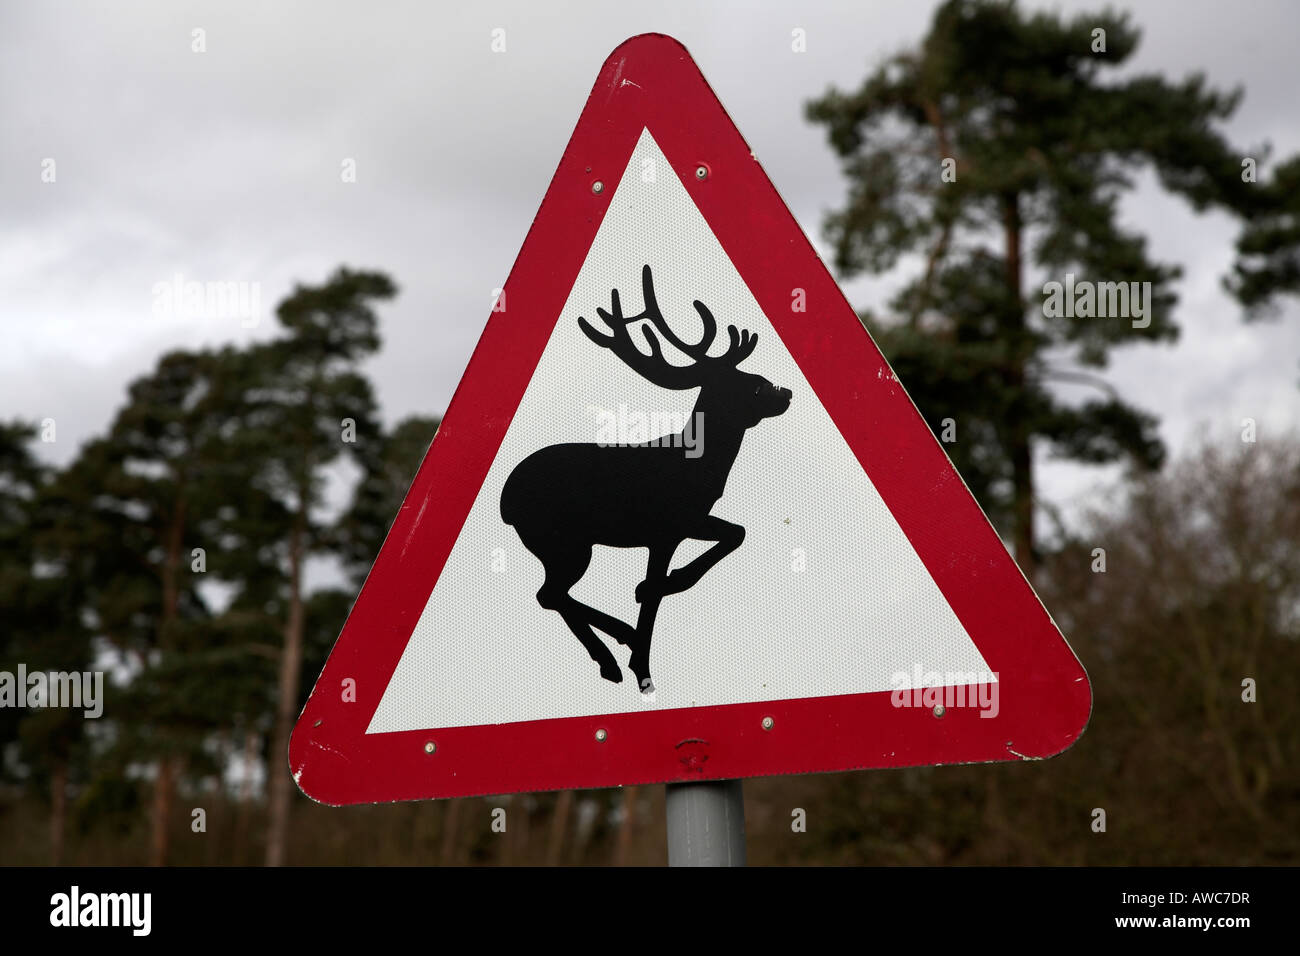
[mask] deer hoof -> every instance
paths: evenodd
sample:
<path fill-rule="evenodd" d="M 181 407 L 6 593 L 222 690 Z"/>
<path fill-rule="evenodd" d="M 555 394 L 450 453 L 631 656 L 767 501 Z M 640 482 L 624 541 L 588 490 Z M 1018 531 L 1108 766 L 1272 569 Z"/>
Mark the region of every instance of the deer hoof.
<path fill-rule="evenodd" d="M 623 674 L 619 667 L 615 664 L 606 664 L 602 663 L 600 666 L 600 674 L 602 678 L 614 683 L 621 683 L 623 679 Z"/>
<path fill-rule="evenodd" d="M 655 693 L 655 687 L 650 677 L 647 677 L 640 680 L 640 693 L 644 695 L 650 695 Z"/>

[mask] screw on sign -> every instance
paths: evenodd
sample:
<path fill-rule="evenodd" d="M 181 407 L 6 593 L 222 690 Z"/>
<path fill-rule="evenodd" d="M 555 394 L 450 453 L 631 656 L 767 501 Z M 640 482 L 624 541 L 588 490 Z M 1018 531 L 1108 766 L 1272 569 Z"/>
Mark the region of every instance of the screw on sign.
<path fill-rule="evenodd" d="M 656 783 L 668 784 L 670 863 L 738 864 L 744 857 L 740 778 L 757 775 L 1044 758 L 1068 748 L 1088 721 L 1092 695 L 1083 669 L 682 45 L 653 33 L 628 39 L 607 58 L 505 286 L 512 312 L 491 314 L 456 394 L 293 734 L 289 768 L 304 793 L 328 805 Z M 354 678 L 355 702 L 329 691 Z M 505 554 L 504 573 L 484 559 Z M 806 310 L 790 309 L 794 289 Z"/>

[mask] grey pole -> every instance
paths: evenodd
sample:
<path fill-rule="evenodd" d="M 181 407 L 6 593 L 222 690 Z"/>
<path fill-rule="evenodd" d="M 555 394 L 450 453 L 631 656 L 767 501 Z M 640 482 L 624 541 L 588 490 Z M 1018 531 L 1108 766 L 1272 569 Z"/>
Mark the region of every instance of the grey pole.
<path fill-rule="evenodd" d="M 669 866 L 744 866 L 746 862 L 743 791 L 740 779 L 691 783 L 666 784 L 666 806 Z"/>

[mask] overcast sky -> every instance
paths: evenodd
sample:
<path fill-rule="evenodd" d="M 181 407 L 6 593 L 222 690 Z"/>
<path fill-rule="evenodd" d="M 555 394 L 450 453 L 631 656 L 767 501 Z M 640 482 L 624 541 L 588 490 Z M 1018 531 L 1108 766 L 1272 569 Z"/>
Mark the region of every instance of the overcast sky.
<path fill-rule="evenodd" d="M 821 130 L 803 121 L 802 104 L 831 85 L 854 86 L 881 58 L 914 44 L 925 32 L 934 4 L 911 2 L 741 3 L 191 3 L 32 2 L 0 4 L 0 417 L 57 420 L 57 441 L 40 449 L 52 461 L 65 462 L 83 440 L 105 429 L 125 390 L 164 350 L 264 338 L 273 333 L 272 307 L 296 281 L 320 281 L 339 263 L 385 270 L 399 283 L 401 297 L 382 308 L 383 351 L 370 364 L 386 420 L 443 411 L 490 311 L 492 289 L 503 284 L 604 58 L 623 38 L 653 29 L 683 40 L 805 230 L 823 253 L 822 217 L 843 202 L 846 186 Z M 1153 257 L 1182 265 L 1179 344 L 1118 352 L 1108 375 L 1125 397 L 1162 418 L 1162 434 L 1176 454 L 1201 429 L 1233 437 L 1242 417 L 1256 418 L 1261 436 L 1300 425 L 1300 308 L 1290 302 L 1276 322 L 1246 325 L 1218 283 L 1230 264 L 1235 226 L 1223 215 L 1197 216 L 1147 179 L 1123 204 L 1123 223 L 1148 235 Z M 1216 88 L 1245 87 L 1245 99 L 1226 131 L 1243 148 L 1268 141 L 1276 158 L 1300 151 L 1300 101 L 1295 42 L 1300 33 L 1300 3 L 1251 0 L 1231 4 L 1164 0 L 1130 7 L 1145 36 L 1131 69 L 1177 78 L 1202 69 Z M 154 286 L 179 274 L 188 280 L 258 283 L 265 317 L 255 328 L 238 318 L 154 314 Z M 1044 470 L 1046 498 L 1066 506 L 1099 479 L 1096 470 L 1055 465 Z M 901 274 L 844 284 L 856 308 L 880 308 Z M 791 30 L 806 29 L 807 53 L 791 52 Z M 1023 4 L 1079 12 L 1099 3 Z M 355 159 L 356 183 L 341 182 L 341 163 Z M 505 29 L 506 52 L 490 50 L 495 28 Z M 55 160 L 56 182 L 42 182 L 45 159 Z M 206 52 L 193 53 L 194 29 L 203 29 Z"/>

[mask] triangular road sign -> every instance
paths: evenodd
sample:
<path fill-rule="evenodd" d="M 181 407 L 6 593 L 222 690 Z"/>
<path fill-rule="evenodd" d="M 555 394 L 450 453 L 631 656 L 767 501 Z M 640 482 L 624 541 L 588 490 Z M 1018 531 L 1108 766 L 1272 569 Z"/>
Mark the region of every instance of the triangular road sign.
<path fill-rule="evenodd" d="M 1083 731 L 1092 699 L 1084 671 L 693 62 L 675 39 L 647 34 L 624 42 L 607 60 L 456 394 L 290 741 L 290 769 L 305 794 L 335 804 L 895 766 L 1043 758 L 1064 750 Z"/>

